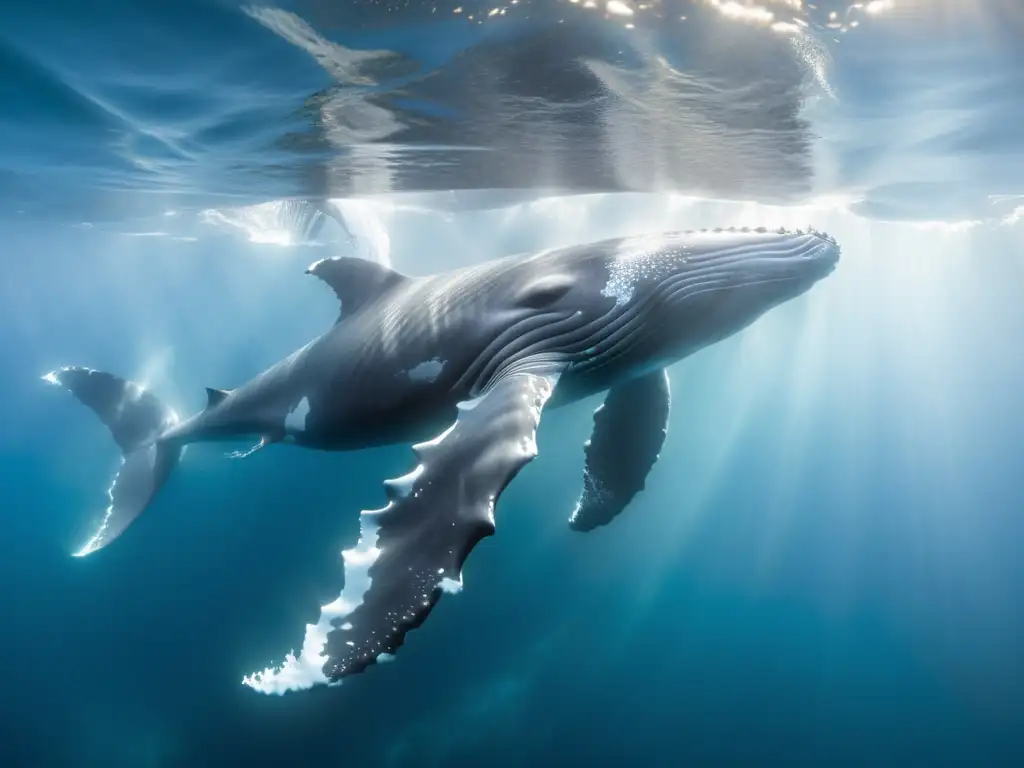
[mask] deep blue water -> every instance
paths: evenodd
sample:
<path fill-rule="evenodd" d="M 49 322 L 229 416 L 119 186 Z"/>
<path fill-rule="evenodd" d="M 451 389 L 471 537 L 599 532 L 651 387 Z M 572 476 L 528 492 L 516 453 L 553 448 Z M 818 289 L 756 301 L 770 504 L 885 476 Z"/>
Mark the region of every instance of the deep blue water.
<path fill-rule="evenodd" d="M 576 3 L 512 3 L 491 17 L 472 4 L 295 3 L 262 9 L 225 2 L 96 3 L 4 4 L 0 12 L 0 185 L 4 278 L 0 285 L 0 491 L 4 500 L 0 561 L 0 765 L 26 766 L 1019 765 L 1024 759 L 1024 421 L 1019 400 L 1024 389 L 1024 148 L 1019 130 L 1024 89 L 1024 25 L 1015 2 L 901 3 L 874 15 L 823 2 L 797 15 L 811 24 L 798 41 L 765 25 L 728 19 L 713 4 L 656 2 L 629 17 Z M 410 469 L 406 446 L 333 456 L 274 446 L 244 461 L 223 461 L 220 447 L 195 446 L 147 513 L 115 545 L 84 559 L 71 558 L 101 511 L 118 451 L 93 415 L 37 377 L 61 364 L 81 364 L 144 380 L 183 413 L 203 406 L 203 386 L 233 387 L 324 330 L 336 317 L 335 297 L 302 269 L 325 254 L 354 251 L 417 275 L 510 253 L 628 233 L 689 227 L 781 225 L 826 228 L 845 247 L 840 269 L 806 296 L 773 311 L 749 329 L 671 368 L 674 407 L 668 442 L 644 492 L 614 525 L 585 535 L 568 531 L 595 401 L 545 415 L 537 458 L 500 499 L 497 533 L 469 556 L 461 595 L 445 598 L 390 662 L 333 688 L 266 698 L 239 684 L 244 674 L 277 662 L 340 589 L 339 550 L 356 541 L 358 512 L 383 502 L 382 480 Z M 833 9 L 848 31 L 827 27 Z M 763 2 L 783 21 L 786 4 Z"/>

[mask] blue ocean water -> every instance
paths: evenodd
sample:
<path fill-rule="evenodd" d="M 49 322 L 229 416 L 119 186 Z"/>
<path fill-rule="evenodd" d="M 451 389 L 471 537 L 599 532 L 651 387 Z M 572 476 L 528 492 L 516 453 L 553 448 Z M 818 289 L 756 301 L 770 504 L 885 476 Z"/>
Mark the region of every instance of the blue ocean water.
<path fill-rule="evenodd" d="M 0 764 L 17 766 L 942 765 L 1019 765 L 1024 758 L 1024 482 L 1022 478 L 1024 369 L 1024 140 L 1018 130 L 1024 90 L 1024 17 L 1015 1 L 876 0 L 869 3 L 730 2 L 282 3 L 271 6 L 214 1 L 163 3 L 4 3 L 0 9 L 0 190 L 5 278 L 0 284 L 3 534 L 0 539 Z M 243 461 L 222 461 L 222 447 L 195 446 L 151 508 L 115 545 L 84 559 L 71 558 L 101 515 L 118 451 L 94 416 L 38 377 L 61 364 L 82 364 L 144 381 L 184 414 L 204 405 L 204 386 L 233 387 L 324 330 L 336 317 L 335 297 L 302 270 L 325 254 L 356 253 L 417 275 L 512 253 L 636 232 L 728 226 L 817 226 L 843 243 L 841 267 L 807 295 L 671 369 L 674 405 L 667 444 L 644 492 L 612 526 L 584 535 L 567 530 L 596 400 L 544 416 L 537 458 L 501 497 L 496 534 L 473 550 L 458 597 L 446 597 L 390 662 L 332 688 L 266 698 L 239 684 L 243 675 L 281 660 L 340 587 L 339 551 L 358 537 L 357 512 L 382 503 L 381 480 L 409 470 L 408 447 L 328 455 L 274 446 Z"/>

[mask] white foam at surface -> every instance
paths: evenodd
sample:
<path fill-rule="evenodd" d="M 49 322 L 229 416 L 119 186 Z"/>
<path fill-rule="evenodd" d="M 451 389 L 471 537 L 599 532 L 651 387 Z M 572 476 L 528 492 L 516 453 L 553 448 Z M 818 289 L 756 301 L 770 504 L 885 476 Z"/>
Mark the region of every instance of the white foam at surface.
<path fill-rule="evenodd" d="M 282 213 L 287 201 L 279 200 L 245 207 L 225 209 L 208 209 L 200 212 L 200 220 L 228 231 L 239 231 L 244 234 L 249 242 L 268 245 L 287 246 L 299 244 L 292 229 L 282 219 Z"/>

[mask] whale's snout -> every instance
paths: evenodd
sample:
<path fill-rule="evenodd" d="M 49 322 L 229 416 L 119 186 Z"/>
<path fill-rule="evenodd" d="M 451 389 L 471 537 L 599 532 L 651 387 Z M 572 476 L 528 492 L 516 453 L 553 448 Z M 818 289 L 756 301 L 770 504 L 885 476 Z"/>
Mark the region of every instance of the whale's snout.
<path fill-rule="evenodd" d="M 710 237 L 705 241 L 696 261 L 697 269 L 715 272 L 723 276 L 722 286 L 739 289 L 764 287 L 766 295 L 781 291 L 787 294 L 798 295 L 834 271 L 840 258 L 841 249 L 836 239 L 826 233 L 813 230 L 771 230 L 758 229 L 730 233 L 717 237 Z"/>
<path fill-rule="evenodd" d="M 841 248 L 836 240 L 826 233 L 813 231 L 797 236 L 801 243 L 801 258 L 808 262 L 810 277 L 819 280 L 831 274 L 838 264 L 841 256 Z"/>
<path fill-rule="evenodd" d="M 841 249 L 836 239 L 825 233 L 812 230 L 784 231 L 780 230 L 755 240 L 744 249 L 744 258 L 733 261 L 732 284 L 738 287 L 763 282 L 767 284 L 780 283 L 778 288 L 790 298 L 807 290 L 816 283 L 828 276 L 836 269 L 841 255 Z"/>
<path fill-rule="evenodd" d="M 663 252 L 670 255 L 681 254 L 680 258 L 672 260 L 673 268 L 658 283 L 657 291 L 664 301 L 666 309 L 674 314 L 671 323 L 683 326 L 697 322 L 703 329 L 707 338 L 721 338 L 745 326 L 773 307 L 800 296 L 834 271 L 840 259 L 841 249 L 836 239 L 827 234 L 813 230 L 757 229 L 703 231 L 679 235 Z"/>

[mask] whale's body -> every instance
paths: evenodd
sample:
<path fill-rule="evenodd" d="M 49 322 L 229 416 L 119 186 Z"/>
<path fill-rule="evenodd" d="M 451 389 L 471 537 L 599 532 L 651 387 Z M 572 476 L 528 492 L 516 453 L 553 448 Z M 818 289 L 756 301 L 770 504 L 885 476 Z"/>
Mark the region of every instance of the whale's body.
<path fill-rule="evenodd" d="M 589 530 L 612 520 L 640 489 L 664 442 L 669 406 L 666 366 L 745 327 L 772 307 L 802 293 L 833 270 L 840 254 L 835 240 L 815 232 L 728 230 L 674 233 L 618 239 L 503 259 L 437 275 L 412 278 L 359 259 L 327 259 L 308 268 L 335 291 L 343 305 L 340 318 L 327 332 L 234 390 L 209 390 L 208 407 L 184 421 L 142 388 L 106 373 L 70 366 L 43 377 L 70 389 L 107 423 L 126 457 L 101 526 L 79 554 L 94 552 L 118 537 L 147 505 L 189 443 L 254 438 L 257 449 L 280 441 L 320 450 L 356 450 L 376 445 L 434 439 L 414 446 L 420 465 L 406 477 L 385 483 L 391 501 L 385 509 L 363 513 L 363 534 L 358 547 L 345 553 L 345 590 L 307 630 L 303 650 L 280 666 L 245 678 L 247 685 L 275 693 L 340 679 L 390 655 L 425 618 L 441 593 L 461 587 L 461 565 L 476 542 L 493 531 L 493 508 L 503 488 L 536 453 L 534 434 L 542 410 L 608 391 L 587 446 L 583 494 L 570 521 L 577 530 Z"/>

